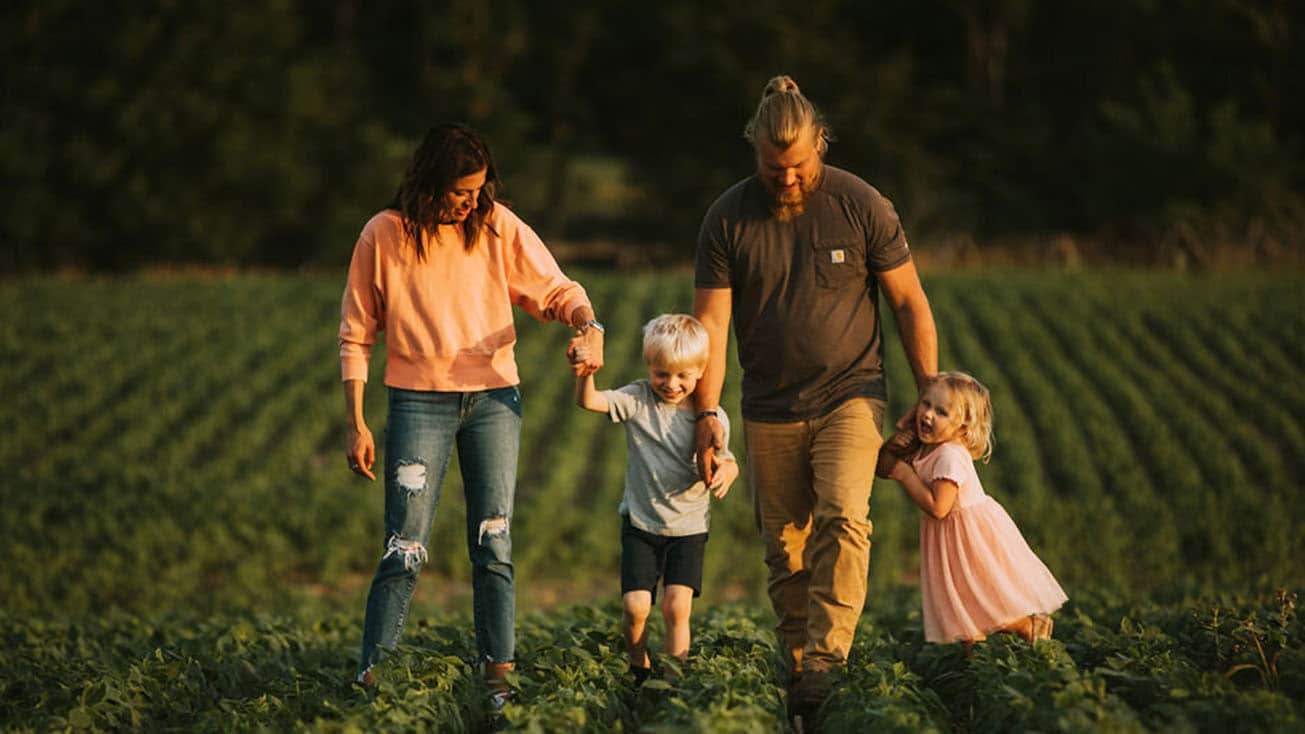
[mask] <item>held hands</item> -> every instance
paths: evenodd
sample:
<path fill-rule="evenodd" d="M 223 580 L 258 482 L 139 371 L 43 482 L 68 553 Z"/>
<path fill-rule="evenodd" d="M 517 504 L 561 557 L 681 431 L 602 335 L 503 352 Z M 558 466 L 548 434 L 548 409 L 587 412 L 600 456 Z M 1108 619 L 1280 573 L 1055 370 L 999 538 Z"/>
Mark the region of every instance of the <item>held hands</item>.
<path fill-rule="evenodd" d="M 588 361 L 591 355 L 589 348 L 582 343 L 578 343 L 579 339 L 577 336 L 571 340 L 568 345 L 567 356 L 574 374 L 578 377 L 585 376 L 585 365 Z"/>
<path fill-rule="evenodd" d="M 884 447 L 888 451 L 901 457 L 904 457 L 916 451 L 922 446 L 917 435 L 913 429 L 907 428 L 896 433 L 885 442 Z"/>
<path fill-rule="evenodd" d="M 715 457 L 716 452 L 725 449 L 724 431 L 721 422 L 713 416 L 703 418 L 697 422 L 695 446 L 698 468 L 700 474 L 709 487 L 714 487 L 718 486 L 714 480 L 717 470 L 725 464 L 733 462 L 722 462 Z M 737 477 L 737 464 L 734 468 Z"/>
<path fill-rule="evenodd" d="M 907 428 L 897 432 L 884 443 L 880 451 L 875 472 L 880 478 L 892 478 L 899 465 L 903 463 L 905 458 L 919 449 L 921 445 L 917 436 L 913 429 Z"/>
<path fill-rule="evenodd" d="M 351 471 L 370 480 L 374 481 L 376 477 L 371 470 L 375 460 L 375 446 L 372 434 L 365 424 L 360 424 L 348 428 L 346 457 Z"/>
<path fill-rule="evenodd" d="M 577 330 L 575 336 L 568 342 L 567 355 L 574 374 L 579 377 L 595 374 L 603 365 L 603 332 L 595 328 Z"/>

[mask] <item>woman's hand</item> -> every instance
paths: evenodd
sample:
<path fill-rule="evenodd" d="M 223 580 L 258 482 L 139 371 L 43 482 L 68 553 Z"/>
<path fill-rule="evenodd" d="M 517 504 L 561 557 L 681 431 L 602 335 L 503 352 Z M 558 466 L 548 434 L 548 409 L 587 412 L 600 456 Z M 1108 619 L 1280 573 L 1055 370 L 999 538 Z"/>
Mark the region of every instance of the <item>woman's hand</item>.
<path fill-rule="evenodd" d="M 589 377 L 592 373 L 587 373 L 587 364 L 591 356 L 590 348 L 581 341 L 580 337 L 575 337 L 568 343 L 567 354 L 573 373 L 577 377 Z"/>
<path fill-rule="evenodd" d="M 576 376 L 585 376 L 594 374 L 604 365 L 603 354 L 604 337 L 603 332 L 596 328 L 586 328 L 582 327 L 568 343 L 567 355 Z"/>
<path fill-rule="evenodd" d="M 347 432 L 347 450 L 346 454 L 350 470 L 373 481 L 376 477 L 371 470 L 375 460 L 375 446 L 372 434 L 364 423 L 360 423 L 356 426 L 351 425 Z"/>

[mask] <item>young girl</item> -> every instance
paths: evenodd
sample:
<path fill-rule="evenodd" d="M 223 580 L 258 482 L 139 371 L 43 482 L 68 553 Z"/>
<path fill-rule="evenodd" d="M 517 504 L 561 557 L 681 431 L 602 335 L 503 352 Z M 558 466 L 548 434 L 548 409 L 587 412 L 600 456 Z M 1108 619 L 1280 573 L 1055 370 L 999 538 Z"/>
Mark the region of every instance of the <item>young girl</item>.
<path fill-rule="evenodd" d="M 878 473 L 900 482 L 914 502 L 923 510 L 920 534 L 921 583 L 925 639 L 930 642 L 961 642 L 968 648 L 993 632 L 1012 632 L 1030 641 L 1051 638 L 1051 614 L 1068 599 L 1054 577 L 1030 548 L 1002 506 L 984 493 L 972 460 L 981 458 L 986 461 L 992 450 L 991 423 L 992 410 L 988 390 L 969 374 L 948 371 L 937 375 L 925 390 L 916 408 L 914 429 L 900 432 L 887 442 L 880 456 Z"/>

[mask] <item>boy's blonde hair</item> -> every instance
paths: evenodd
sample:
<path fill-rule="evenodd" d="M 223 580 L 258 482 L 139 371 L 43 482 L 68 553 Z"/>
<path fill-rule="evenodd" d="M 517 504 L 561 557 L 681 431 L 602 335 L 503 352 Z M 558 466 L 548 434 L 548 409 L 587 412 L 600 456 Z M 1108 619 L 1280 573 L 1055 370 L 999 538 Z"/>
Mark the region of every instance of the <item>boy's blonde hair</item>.
<path fill-rule="evenodd" d="M 695 317 L 685 314 L 664 314 L 650 320 L 643 328 L 643 356 L 648 365 L 675 369 L 706 366 L 709 356 L 709 338 L 705 328 Z"/>
<path fill-rule="evenodd" d="M 989 390 L 971 375 L 958 371 L 939 372 L 929 384 L 941 384 L 947 392 L 953 410 L 958 412 L 953 417 L 961 426 L 959 440 L 968 449 L 973 459 L 987 461 L 992 453 L 994 440 L 992 434 L 992 407 Z"/>

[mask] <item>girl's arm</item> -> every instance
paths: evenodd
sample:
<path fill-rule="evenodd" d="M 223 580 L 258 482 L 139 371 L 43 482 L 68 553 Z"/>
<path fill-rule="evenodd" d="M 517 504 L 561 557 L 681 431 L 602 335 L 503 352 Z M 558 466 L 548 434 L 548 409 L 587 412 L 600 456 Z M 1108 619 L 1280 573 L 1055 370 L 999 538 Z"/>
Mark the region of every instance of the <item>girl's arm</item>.
<path fill-rule="evenodd" d="M 607 414 L 609 409 L 608 401 L 604 395 L 596 389 L 593 374 L 589 373 L 582 376 L 577 376 L 575 393 L 576 403 L 579 407 L 592 411 Z"/>
<path fill-rule="evenodd" d="M 953 507 L 959 492 L 958 484 L 948 479 L 939 479 L 930 484 L 925 483 L 906 461 L 899 461 L 893 466 L 890 476 L 902 485 L 912 500 L 925 512 L 938 519 L 946 517 Z"/>

